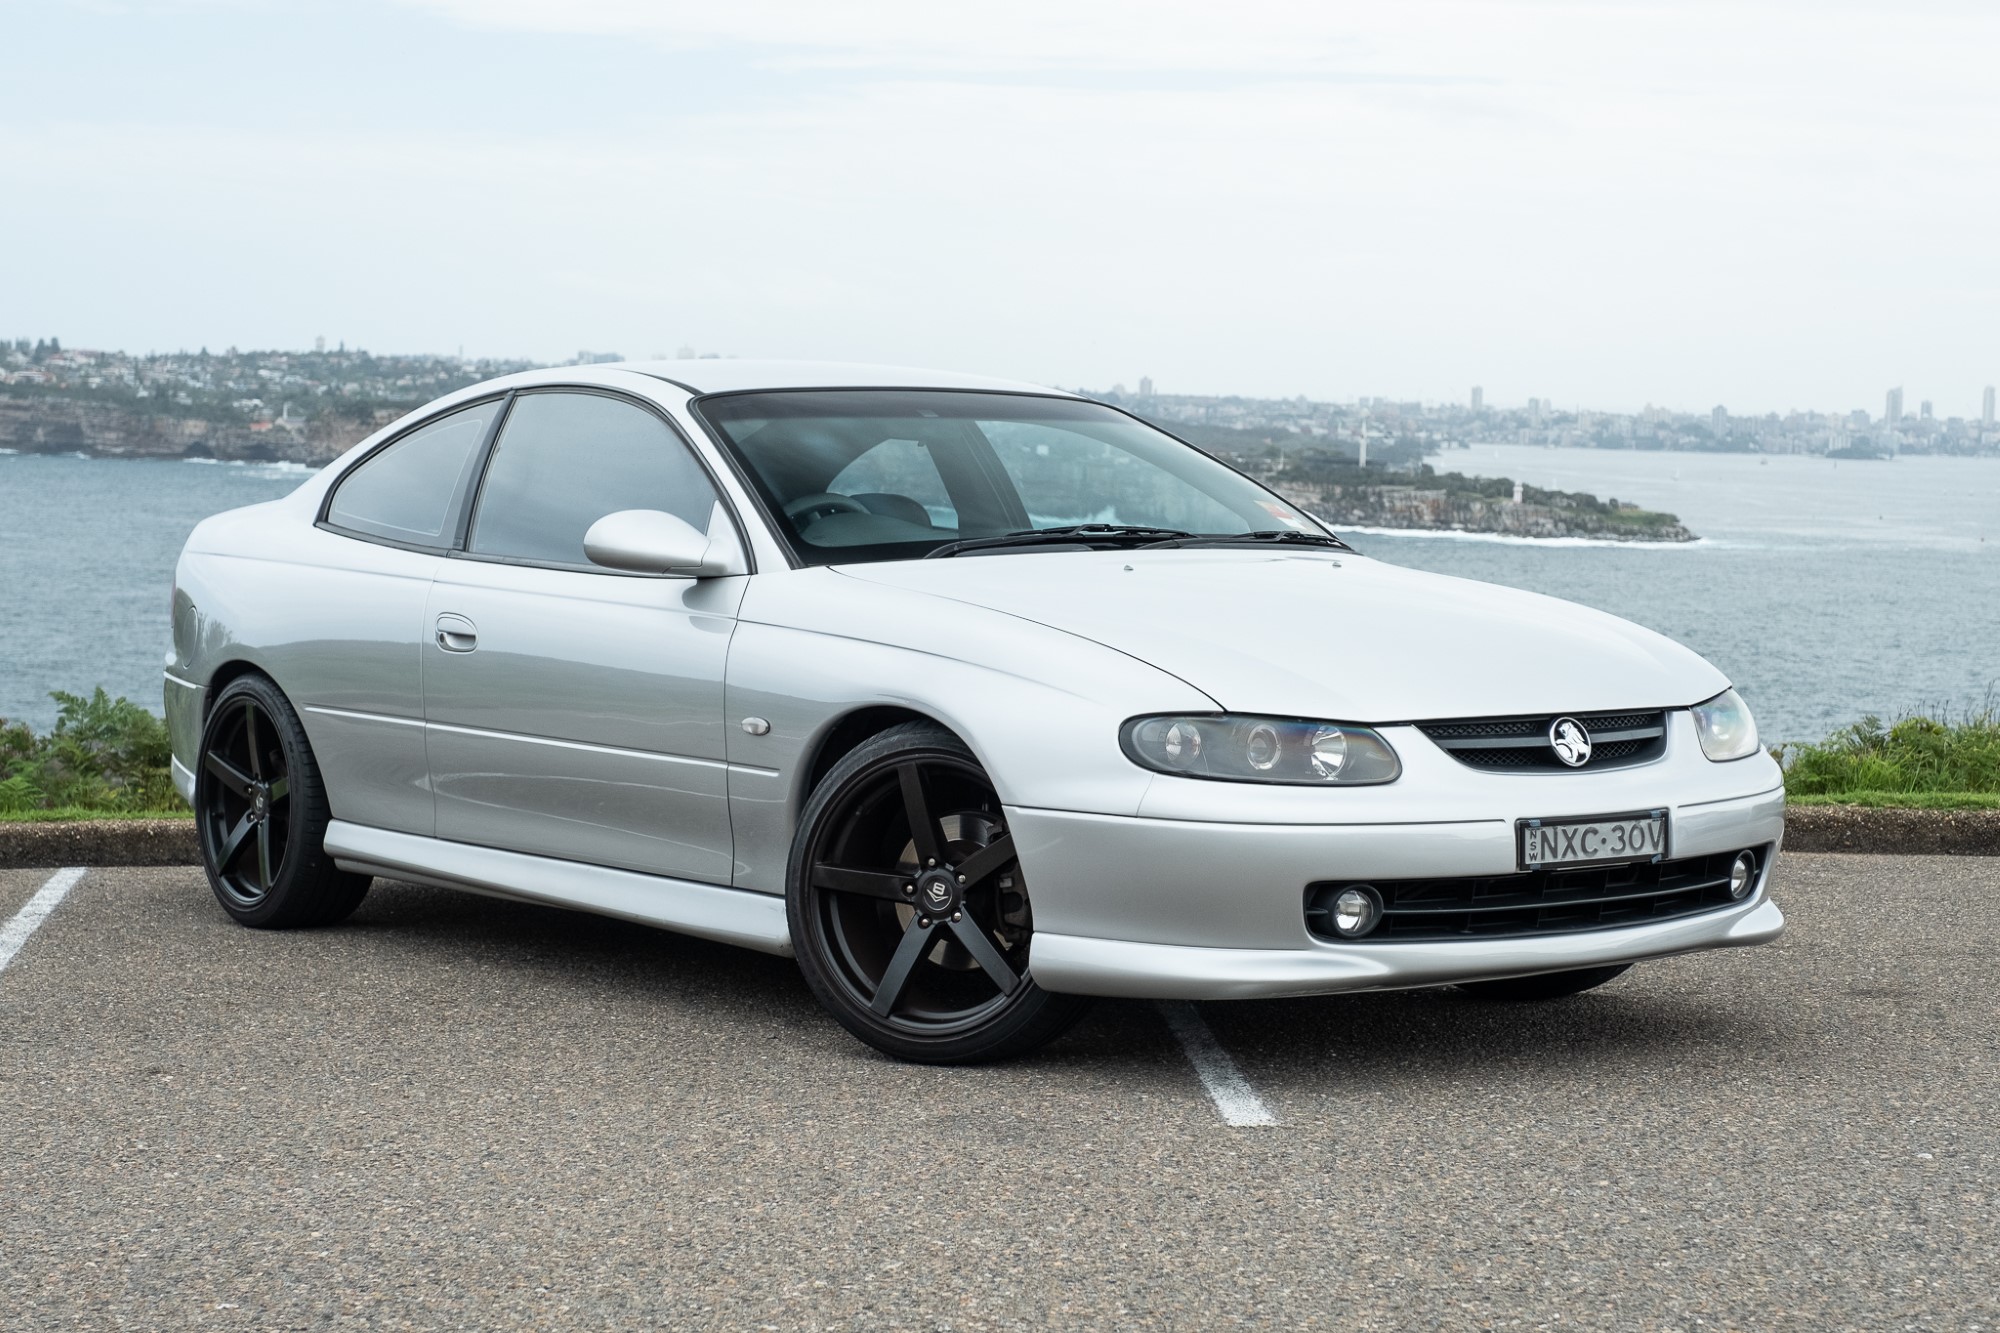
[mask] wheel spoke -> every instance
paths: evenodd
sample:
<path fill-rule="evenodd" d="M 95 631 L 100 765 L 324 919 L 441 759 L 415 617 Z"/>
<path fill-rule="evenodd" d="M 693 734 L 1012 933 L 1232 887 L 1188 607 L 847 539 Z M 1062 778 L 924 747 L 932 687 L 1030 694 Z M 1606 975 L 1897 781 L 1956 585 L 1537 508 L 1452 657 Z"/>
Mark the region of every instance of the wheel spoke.
<path fill-rule="evenodd" d="M 906 901 L 908 896 L 903 893 L 903 886 L 910 882 L 907 877 L 877 872 L 846 868 L 818 862 L 812 869 L 812 884 L 819 889 L 897 901 Z"/>
<path fill-rule="evenodd" d="M 925 926 L 913 921 L 903 935 L 876 989 L 870 1008 L 879 1016 L 888 1016 L 901 996 L 917 963 L 930 946 L 934 936 L 935 926 Z"/>
<path fill-rule="evenodd" d="M 260 781 L 263 776 L 262 763 L 257 735 L 255 706 L 246 701 L 244 708 L 245 741 L 248 752 L 248 759 L 252 775 Z"/>
<path fill-rule="evenodd" d="M 951 931 L 1003 994 L 1011 994 L 1021 980 L 1000 954 L 982 927 L 968 916 L 950 922 Z"/>
<path fill-rule="evenodd" d="M 260 820 L 257 825 L 259 879 L 260 887 L 268 891 L 273 884 L 270 838 L 270 826 L 267 820 Z"/>
<path fill-rule="evenodd" d="M 233 792 L 239 795 L 247 795 L 254 784 L 253 780 L 212 750 L 205 758 L 205 766 L 209 772 L 228 785 Z"/>
<path fill-rule="evenodd" d="M 226 874 L 257 823 L 251 814 L 246 812 L 227 833 L 217 854 L 217 871 Z"/>
<path fill-rule="evenodd" d="M 986 846 L 977 851 L 958 867 L 958 872 L 967 888 L 978 885 L 990 876 L 1003 868 L 1016 858 L 1010 835 L 1002 834 Z"/>
<path fill-rule="evenodd" d="M 918 765 L 913 762 L 899 765 L 899 779 L 911 836 L 921 866 L 939 863 L 943 856 L 943 842 L 938 825 L 932 820 Z"/>

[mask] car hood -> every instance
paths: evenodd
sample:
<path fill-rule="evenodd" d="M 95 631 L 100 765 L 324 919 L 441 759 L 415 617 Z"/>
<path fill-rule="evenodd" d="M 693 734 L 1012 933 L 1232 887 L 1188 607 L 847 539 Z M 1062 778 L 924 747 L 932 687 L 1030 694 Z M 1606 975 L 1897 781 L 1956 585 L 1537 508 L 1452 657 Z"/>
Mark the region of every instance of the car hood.
<path fill-rule="evenodd" d="M 846 576 L 977 605 L 1093 640 L 1174 674 L 1230 710 L 1377 723 L 1440 718 L 1685 706 L 1725 690 L 1729 681 L 1701 657 L 1657 633 L 1577 604 L 1491 584 L 1415 571 L 1344 553 L 1210 549 L 1127 552 L 1046 552 L 842 566 Z"/>

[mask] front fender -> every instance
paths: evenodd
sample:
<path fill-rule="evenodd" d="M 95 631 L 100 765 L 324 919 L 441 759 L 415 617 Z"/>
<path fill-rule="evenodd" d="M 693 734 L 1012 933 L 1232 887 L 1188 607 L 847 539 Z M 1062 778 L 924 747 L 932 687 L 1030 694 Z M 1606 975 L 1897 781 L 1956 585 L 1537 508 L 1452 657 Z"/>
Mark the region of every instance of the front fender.
<path fill-rule="evenodd" d="M 859 708 L 890 706 L 928 716 L 954 731 L 973 749 L 1005 804 L 1135 815 L 1153 778 L 1124 757 L 1117 740 L 1120 723 L 1139 712 L 1211 711 L 1215 702 L 1184 682 L 1122 653 L 1047 627 L 949 599 L 862 583 L 821 568 L 754 578 L 730 651 L 726 695 L 729 720 L 730 802 L 737 852 L 738 886 L 782 893 L 786 858 L 814 754 L 830 729 Z M 735 724 L 753 716 L 769 723 L 768 733 L 752 736 Z"/>

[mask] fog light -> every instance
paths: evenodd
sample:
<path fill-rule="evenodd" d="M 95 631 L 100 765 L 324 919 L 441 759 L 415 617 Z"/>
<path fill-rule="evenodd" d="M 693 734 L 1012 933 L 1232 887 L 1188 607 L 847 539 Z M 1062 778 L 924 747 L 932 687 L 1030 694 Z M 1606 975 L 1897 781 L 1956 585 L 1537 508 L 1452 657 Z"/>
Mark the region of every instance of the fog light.
<path fill-rule="evenodd" d="M 1748 851 L 1738 854 L 1733 863 L 1729 879 L 1729 888 L 1732 898 L 1740 900 L 1750 892 L 1755 880 L 1756 864 L 1755 857 Z"/>
<path fill-rule="evenodd" d="M 1335 930 L 1342 936 L 1351 938 L 1365 935 L 1378 924 L 1382 911 L 1380 898 L 1372 887 L 1364 885 L 1346 887 L 1332 903 L 1331 917 Z"/>

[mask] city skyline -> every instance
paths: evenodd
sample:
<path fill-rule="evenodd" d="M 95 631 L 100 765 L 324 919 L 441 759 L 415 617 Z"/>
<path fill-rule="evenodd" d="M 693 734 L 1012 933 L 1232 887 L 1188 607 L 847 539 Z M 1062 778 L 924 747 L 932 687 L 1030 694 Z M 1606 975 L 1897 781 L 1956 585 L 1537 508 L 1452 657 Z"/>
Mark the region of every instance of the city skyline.
<path fill-rule="evenodd" d="M 1338 397 L 1303 392 L 1237 393 L 1227 388 L 1188 390 L 1189 396 L 1252 398 L 1282 400 L 1303 396 L 1320 402 L 1363 403 L 1373 400 L 1419 403 L 1429 408 L 1467 401 L 1473 410 L 1535 411 L 1538 404 L 1545 412 L 1641 414 L 1658 409 L 1685 414 L 1699 414 L 1725 408 L 1732 416 L 1783 416 L 1793 412 L 1846 413 L 1868 410 L 1859 403 L 1873 392 L 1859 389 L 1851 406 L 1800 402 L 1740 412 L 1721 401 L 1702 407 L 1693 402 L 1641 400 L 1636 406 L 1613 406 L 1581 400 L 1567 402 L 1546 394 L 1497 395 L 1480 382 L 1455 395 L 1415 396 L 1360 392 Z M 449 353 L 406 349 L 379 353 L 356 345 L 355 350 L 388 357 L 462 360 L 467 363 L 512 363 L 550 365 L 712 358 L 749 359 L 736 352 L 697 351 L 694 343 L 681 343 L 673 350 L 656 350 L 642 355 L 581 351 L 569 357 L 544 359 L 521 355 L 468 354 L 462 346 Z M 1955 391 L 1947 387 L 1920 401 L 1925 409 L 1942 402 L 1939 419 L 1977 420 L 1990 427 L 1996 424 L 1996 383 L 1985 383 L 1964 393 L 1971 406 L 1962 411 L 1953 410 Z M 68 350 L 133 357 L 186 357 L 209 353 L 207 346 L 136 351 L 62 343 Z M 1894 385 L 1881 392 L 1884 402 L 1883 419 L 1900 417 L 1904 385 Z M 806 355 L 768 358 L 894 365 L 845 357 Z M 306 348 L 242 348 L 244 354 L 303 355 Z M 42 339 L 7 336 L 0 331 L 0 355 L 21 341 L 32 345 Z M 920 368 L 994 373 L 974 367 L 931 364 Z M 1053 387 L 1081 382 L 1073 375 L 1037 381 Z M 316 334 L 314 351 L 328 351 L 328 338 Z M 1152 385 L 1153 377 L 1141 373 L 1134 383 Z M 1124 380 L 1112 379 L 1108 387 L 1122 390 Z M 333 344 L 344 351 L 348 345 L 344 339 Z M 226 354 L 235 355 L 239 349 L 231 343 Z M 1140 387 L 1141 397 L 1150 391 Z"/>
<path fill-rule="evenodd" d="M 1728 417 L 1783 417 L 1798 413 L 1852 417 L 1857 411 L 1873 421 L 1866 408 L 1805 404 L 1741 413 L 1720 402 L 1707 407 L 1648 401 L 1634 410 L 1606 407 L 1585 402 L 1565 403 L 1537 394 L 1515 399 L 1490 397 L 1483 382 L 1452 398 L 1401 398 L 1391 395 L 1362 393 L 1339 399 L 1284 393 L 1262 395 L 1213 391 L 1176 393 L 1169 387 L 1168 396 L 1225 399 L 1234 397 L 1279 402 L 1301 398 L 1320 403 L 1362 406 L 1377 402 L 1415 405 L 1437 410 L 1460 402 L 1476 414 L 1481 411 L 1557 414 L 1643 415 L 1657 410 L 1684 416 L 1720 413 Z M 312 348 L 238 348 L 232 345 L 217 353 L 206 347 L 161 351 L 84 347 L 54 339 L 0 335 L 0 384 L 33 382 L 13 378 L 34 367 L 37 350 L 47 345 L 58 350 L 58 355 L 160 360 L 206 356 L 230 357 L 243 356 L 299 357 L 329 354 L 329 338 L 316 334 Z M 681 343 L 675 350 L 636 355 L 580 350 L 570 357 L 546 362 L 524 357 L 467 357 L 462 348 L 450 353 L 418 351 L 375 352 L 356 345 L 352 354 L 435 363 L 456 361 L 469 366 L 595 364 L 623 361 L 665 361 L 727 356 L 734 360 L 737 354 L 698 350 L 693 343 Z M 1950 395 L 1922 399 L 1922 417 L 1930 419 L 1935 402 L 1943 401 L 1948 409 L 1934 414 L 1938 420 L 1977 421 L 1987 428 L 1996 426 L 1996 399 L 2000 386 L 1989 383 L 1976 390 L 1976 407 L 1963 412 L 1950 411 Z M 1156 394 L 1156 381 L 1142 372 L 1129 392 L 1123 379 L 1090 391 L 1149 398 Z M 1903 385 L 1884 390 L 1882 420 L 1892 425 L 1902 418 Z M 331 355 L 347 354 L 346 340 L 335 339 Z"/>
<path fill-rule="evenodd" d="M 329 457 L 361 434 L 447 392 L 531 365 L 528 361 L 469 360 L 457 355 L 383 356 L 316 338 L 313 350 L 136 355 L 22 339 L 0 341 L 0 447 L 59 452 L 91 439 L 112 452 L 171 456 L 193 446 L 300 460 Z M 1182 393 L 1141 374 L 1135 391 L 1121 381 L 1104 388 L 1077 388 L 1170 426 L 1213 428 L 1200 442 L 1229 451 L 1256 450 L 1293 440 L 1400 466 L 1428 451 L 1492 442 L 1625 448 L 1744 451 L 1874 457 L 1903 453 L 2000 454 L 2000 434 L 1987 411 L 1992 391 L 1982 394 L 1982 416 L 1939 415 L 1928 398 L 1914 416 L 1902 411 L 1902 386 L 1887 389 L 1879 418 L 1864 408 L 1735 414 L 1719 403 L 1705 411 L 1652 406 L 1633 413 L 1564 406 L 1534 395 L 1522 406 L 1486 403 L 1483 385 L 1440 403 L 1364 395 L 1350 400 Z M 621 359 L 617 353 L 582 350 L 561 364 L 600 364 Z M 666 365 L 707 355 L 685 345 Z"/>

